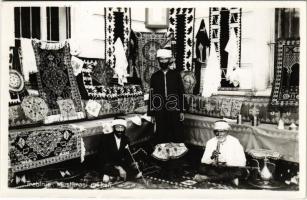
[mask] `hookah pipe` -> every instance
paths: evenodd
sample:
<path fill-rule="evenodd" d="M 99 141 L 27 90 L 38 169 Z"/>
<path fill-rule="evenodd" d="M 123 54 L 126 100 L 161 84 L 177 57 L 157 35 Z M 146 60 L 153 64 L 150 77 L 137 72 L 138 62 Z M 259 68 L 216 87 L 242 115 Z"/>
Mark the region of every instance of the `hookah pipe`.
<path fill-rule="evenodd" d="M 141 176 L 143 181 L 146 186 L 148 186 L 148 184 L 143 175 L 143 174 L 139 168 L 138 164 L 136 164 L 136 167 L 138 171 L 138 173 L 141 173 Z M 135 159 L 134 159 L 133 155 L 130 150 L 129 146 L 127 143 L 126 148 L 128 151 L 134 163 L 136 163 Z"/>
<path fill-rule="evenodd" d="M 220 143 L 222 142 L 218 141 L 217 144 L 216 150 L 217 154 L 215 158 L 215 162 L 217 166 L 219 164 L 219 160 L 220 148 Z"/>

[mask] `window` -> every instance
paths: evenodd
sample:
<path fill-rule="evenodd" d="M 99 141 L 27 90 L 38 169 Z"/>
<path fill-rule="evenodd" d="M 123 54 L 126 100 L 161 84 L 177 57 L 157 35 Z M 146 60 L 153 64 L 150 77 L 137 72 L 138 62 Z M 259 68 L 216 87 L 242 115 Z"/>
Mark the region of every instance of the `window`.
<path fill-rule="evenodd" d="M 275 11 L 275 38 L 278 39 L 299 39 L 299 9 L 291 8 L 276 8 Z"/>
<path fill-rule="evenodd" d="M 14 10 L 15 30 L 15 45 L 20 47 L 20 43 L 19 38 L 33 38 L 40 39 L 41 34 L 40 13 L 40 8 L 38 7 L 15 7 Z"/>
<path fill-rule="evenodd" d="M 65 39 L 71 38 L 71 19 L 70 15 L 71 11 L 70 7 L 49 7 L 45 8 L 41 7 L 15 7 L 14 10 L 15 32 L 15 45 L 16 47 L 20 46 L 20 38 L 33 38 L 45 40 L 50 41 L 59 41 Z"/>

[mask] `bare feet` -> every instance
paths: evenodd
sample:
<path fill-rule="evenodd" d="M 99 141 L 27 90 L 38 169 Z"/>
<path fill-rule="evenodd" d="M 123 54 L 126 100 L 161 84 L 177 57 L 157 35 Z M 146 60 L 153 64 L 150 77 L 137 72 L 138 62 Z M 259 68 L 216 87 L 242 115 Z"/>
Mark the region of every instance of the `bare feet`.
<path fill-rule="evenodd" d="M 203 180 L 208 180 L 209 178 L 209 177 L 204 175 L 196 174 L 193 179 L 194 180 L 198 182 L 205 181 Z"/>
<path fill-rule="evenodd" d="M 239 184 L 239 180 L 240 179 L 236 178 L 232 180 L 232 183 L 236 186 L 240 185 Z"/>

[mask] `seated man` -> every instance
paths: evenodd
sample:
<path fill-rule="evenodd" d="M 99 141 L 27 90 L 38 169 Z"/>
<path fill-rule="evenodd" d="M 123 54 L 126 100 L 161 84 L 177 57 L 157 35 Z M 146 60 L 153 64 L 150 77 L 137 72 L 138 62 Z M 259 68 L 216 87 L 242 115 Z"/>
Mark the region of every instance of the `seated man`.
<path fill-rule="evenodd" d="M 214 127 L 214 131 L 215 137 L 211 139 L 207 142 L 204 154 L 201 161 L 201 165 L 199 169 L 199 174 L 196 175 L 194 179 L 197 181 L 200 181 L 208 179 L 213 180 L 222 180 L 226 181 L 228 180 L 232 180 L 234 184 L 238 186 L 239 182 L 239 178 L 241 178 L 246 170 L 244 167 L 246 164 L 246 160 L 243 148 L 238 139 L 230 135 L 228 135 L 228 131 L 230 128 L 229 124 L 224 120 L 220 120 L 215 122 Z"/>
<path fill-rule="evenodd" d="M 103 174 L 105 174 L 109 180 L 109 176 L 118 177 L 124 180 L 134 178 L 139 178 L 142 174 L 138 171 L 138 167 L 137 163 L 133 162 L 132 156 L 129 151 L 129 142 L 128 138 L 125 134 L 126 126 L 127 128 L 127 123 L 125 119 L 119 118 L 115 118 L 112 123 L 113 128 L 113 132 L 108 134 L 103 135 L 101 146 L 99 151 L 100 165 Z"/>

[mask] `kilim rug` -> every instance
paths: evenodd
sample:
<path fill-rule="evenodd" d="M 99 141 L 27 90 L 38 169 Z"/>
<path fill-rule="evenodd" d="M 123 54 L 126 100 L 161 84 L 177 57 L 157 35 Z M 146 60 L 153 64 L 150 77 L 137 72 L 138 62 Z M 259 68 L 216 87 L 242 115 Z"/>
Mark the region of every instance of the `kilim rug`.
<path fill-rule="evenodd" d="M 105 60 L 101 59 L 84 58 L 80 58 L 84 63 L 85 67 L 84 65 L 83 67 L 92 69 L 91 70 L 91 74 L 90 74 L 93 80 L 95 86 L 96 85 L 109 85 L 114 73 L 113 69 L 110 68 L 105 65 Z"/>
<path fill-rule="evenodd" d="M 144 106 L 143 95 L 143 91 L 140 85 L 112 86 L 107 86 L 108 82 L 107 78 L 111 79 L 113 73 L 112 69 L 106 66 L 101 66 L 99 61 L 91 59 L 82 59 L 85 63 L 80 73 L 77 78 L 79 90 L 83 99 L 85 100 L 85 110 L 88 118 L 94 118 L 100 116 L 123 113 L 124 114 L 133 112 L 137 108 Z"/>
<path fill-rule="evenodd" d="M 172 177 L 168 177 L 163 174 L 162 171 L 157 171 L 153 173 L 145 176 L 148 181 L 148 185 L 147 187 L 154 189 L 180 189 L 178 188 L 185 189 L 238 189 L 230 183 L 224 183 L 226 182 L 221 183 L 216 181 L 209 181 L 197 182 L 193 180 L 194 174 L 191 172 L 185 171 L 186 175 L 181 175 Z"/>
<path fill-rule="evenodd" d="M 139 164 L 141 171 L 143 172 L 144 178 L 136 179 L 125 181 L 119 180 L 114 177 L 110 177 L 110 182 L 106 183 L 103 180 L 103 173 L 98 171 L 95 157 L 92 158 L 93 160 L 85 165 L 74 163 L 75 161 L 71 160 L 64 163 L 43 167 L 43 168 L 19 172 L 14 175 L 9 177 L 9 187 L 19 189 L 38 189 L 42 188 L 51 189 L 93 189 L 98 190 L 115 189 L 220 189 L 224 190 L 235 189 L 259 189 L 248 184 L 248 180 L 240 180 L 240 183 L 238 187 L 234 186 L 230 181 L 218 181 L 208 180 L 201 182 L 193 181 L 196 171 L 187 164 L 182 164 L 180 170 L 172 175 L 162 170 L 158 163 L 154 162 L 148 154 L 144 151 L 137 148 L 139 150 L 132 149 L 134 157 Z M 298 190 L 298 185 L 285 185 L 278 190 Z"/>
<path fill-rule="evenodd" d="M 134 113 L 135 109 L 145 106 L 143 98 L 143 96 L 140 96 L 136 97 L 123 98 L 111 99 L 97 99 L 86 101 L 85 100 L 87 119 L 91 119 L 99 117 L 105 117 L 108 115 L 121 114 L 125 114 Z M 92 114 L 95 113 L 97 114 Z"/>
<path fill-rule="evenodd" d="M 48 165 L 60 162 L 69 159 L 80 157 L 81 153 L 81 131 L 77 128 L 72 127 L 67 125 L 63 125 L 55 128 L 49 128 L 29 130 L 14 131 L 9 133 L 9 151 L 10 167 L 12 170 L 12 172 L 17 172 Z"/>
<path fill-rule="evenodd" d="M 235 189 L 235 187 L 225 184 L 210 182 L 197 183 L 196 181 L 192 180 L 194 178 L 187 176 L 183 176 L 171 178 L 165 178 L 161 175 L 161 171 L 155 171 L 148 175 L 144 175 L 144 178 L 130 180 L 128 181 L 118 180 L 113 177 L 111 179 L 108 183 L 103 182 L 103 174 L 94 170 L 86 170 L 80 171 L 70 170 L 64 169 L 39 170 L 36 172 L 28 173 L 18 176 L 14 179 L 10 179 L 9 186 L 18 189 L 37 189 L 41 188 L 50 189 L 97 189 L 95 190 L 106 189 Z M 19 179 L 24 179 L 24 183 Z"/>
<path fill-rule="evenodd" d="M 142 88 L 138 85 L 115 86 L 108 86 L 106 78 L 107 77 L 111 79 L 113 73 L 109 71 L 104 71 L 99 64 L 96 63 L 99 61 L 87 61 L 84 65 L 81 71 L 81 77 L 78 81 L 80 91 L 83 99 L 112 99 L 134 97 L 141 96 L 143 93 Z M 104 66 L 105 69 L 108 66 Z"/>
<path fill-rule="evenodd" d="M 32 43 L 34 50 L 38 69 L 37 78 L 39 92 L 40 96 L 44 99 L 50 109 L 48 115 L 53 115 L 62 114 L 59 107 L 58 100 L 72 99 L 74 104 L 74 108 L 76 112 L 81 113 L 83 112 L 81 98 L 71 65 L 70 51 L 70 47 L 67 41 L 60 43 L 49 43 L 36 40 L 33 40 Z"/>
<path fill-rule="evenodd" d="M 284 109 L 286 110 L 295 107 L 299 106 L 299 71 L 300 65 L 299 67 L 300 57 L 300 40 L 277 40 L 276 57 L 276 61 L 273 86 L 271 98 L 271 105 L 276 108 Z"/>
<path fill-rule="evenodd" d="M 9 186 L 19 189 L 43 189 L 41 188 L 50 189 L 97 189 L 95 190 L 103 189 L 107 189 L 112 187 L 114 188 L 118 185 L 123 183 L 123 181 L 114 179 L 107 183 L 103 182 L 103 174 L 93 170 L 78 170 L 80 171 L 57 168 L 53 168 L 55 169 L 40 171 L 42 170 L 32 173 L 27 173 L 24 175 L 26 179 L 26 183 L 18 183 L 17 185 L 15 180 L 10 181 Z"/>
<path fill-rule="evenodd" d="M 107 66 L 111 68 L 114 68 L 115 62 L 114 49 L 115 51 L 114 44 L 118 37 L 120 37 L 127 55 L 128 55 L 129 38 L 131 30 L 131 19 L 130 8 L 118 7 L 116 8 L 105 8 L 105 58 Z"/>
<path fill-rule="evenodd" d="M 194 26 L 194 22 L 195 8 L 170 8 L 169 11 L 169 23 L 168 36 L 173 35 L 176 41 L 176 50 L 175 54 L 176 60 L 176 68 L 178 71 L 187 70 L 192 70 L 193 48 Z"/>
<path fill-rule="evenodd" d="M 27 117 L 21 105 L 21 104 L 25 98 L 29 95 L 26 89 L 26 85 L 22 71 L 22 64 L 20 51 L 15 47 L 10 47 L 9 52 L 9 107 L 9 127 L 15 127 L 24 125 L 40 123 L 40 122 L 32 120 L 31 118 Z"/>
<path fill-rule="evenodd" d="M 145 175 L 144 178 L 136 179 L 125 181 L 113 179 L 107 183 L 103 182 L 103 174 L 92 170 L 85 170 L 77 172 L 65 169 L 53 169 L 53 176 L 48 175 L 42 171 L 39 171 L 31 175 L 27 173 L 9 181 L 9 187 L 17 189 L 81 189 L 104 190 L 133 189 L 204 189 L 231 190 L 248 189 L 253 190 L 257 189 L 260 190 L 261 188 L 254 187 L 246 181 L 240 181 L 239 186 L 235 186 L 231 183 L 218 181 L 209 181 L 197 182 L 193 180 L 193 176 L 182 176 L 175 178 L 167 179 L 160 176 L 158 171 L 157 173 L 150 175 Z M 300 186 L 293 184 L 288 185 L 282 184 L 281 187 L 273 190 L 292 191 L 297 191 Z M 60 176 L 60 173 L 65 176 Z"/>
<path fill-rule="evenodd" d="M 9 101 L 9 105 L 20 105 L 20 104 L 23 99 L 27 94 L 27 92 L 25 88 L 25 82 L 24 77 L 22 73 L 22 69 L 21 54 L 17 47 L 10 47 L 9 52 Z"/>
<path fill-rule="evenodd" d="M 222 78 L 221 85 L 223 88 L 223 90 L 227 90 L 227 88 L 233 88 L 234 86 L 226 80 L 227 67 L 228 57 L 228 53 L 225 48 L 229 40 L 230 30 L 233 28 L 235 32 L 237 41 L 236 40 L 237 46 L 236 50 L 238 54 L 238 67 L 240 67 L 241 51 L 241 8 L 231 8 L 231 9 L 212 7 L 214 8 L 210 8 L 209 21 L 209 34 L 211 41 L 215 46 L 215 47 L 222 72 Z"/>
<path fill-rule="evenodd" d="M 142 83 L 143 89 L 144 87 L 145 93 L 149 91 L 151 75 L 160 69 L 159 66 L 158 62 L 156 58 L 156 54 L 157 50 L 163 47 L 166 42 L 166 33 L 154 33 L 142 32 L 138 32 L 137 31 L 136 36 L 138 40 L 138 59 L 137 72 L 140 76 Z"/>
<path fill-rule="evenodd" d="M 232 98 L 224 97 L 215 97 L 205 98 L 198 95 L 184 95 L 188 113 L 206 116 L 211 117 L 221 117 L 226 116 L 231 118 L 235 118 L 239 112 L 242 116 L 242 121 L 251 121 L 251 110 L 258 110 L 259 113 L 258 118 L 261 123 L 270 123 L 277 124 L 280 117 L 280 113 L 272 111 L 270 104 L 270 97 L 255 97 L 251 98 L 241 97 L 230 97 Z M 297 111 L 290 112 L 283 116 L 285 124 L 290 124 L 293 122 L 299 125 L 299 119 Z"/>

